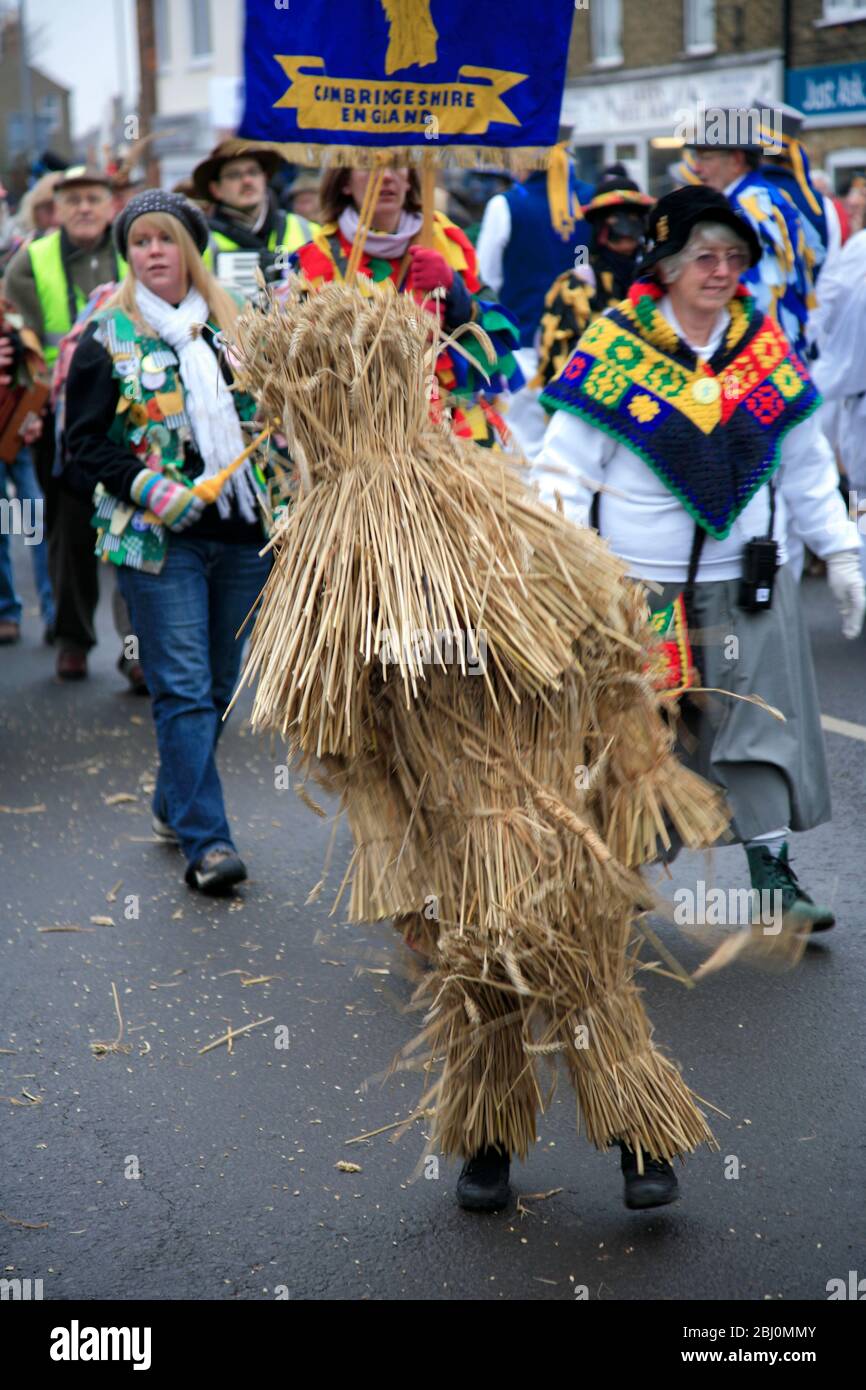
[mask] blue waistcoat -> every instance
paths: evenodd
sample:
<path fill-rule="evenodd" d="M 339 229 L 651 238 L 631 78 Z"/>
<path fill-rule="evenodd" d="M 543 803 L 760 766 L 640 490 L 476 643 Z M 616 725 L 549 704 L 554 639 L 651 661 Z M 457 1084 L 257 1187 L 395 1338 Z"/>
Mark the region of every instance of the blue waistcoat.
<path fill-rule="evenodd" d="M 576 247 L 590 245 L 590 227 L 585 220 L 578 221 L 572 236 L 564 241 L 552 227 L 547 192 L 547 177 L 545 171 L 536 171 L 522 184 L 515 184 L 504 196 L 509 205 L 511 220 L 511 235 L 503 254 L 504 277 L 500 300 L 518 318 L 521 346 L 531 346 L 542 316 L 545 296 L 554 280 L 563 272 L 574 267 Z M 592 186 L 577 179 L 571 172 L 571 186 L 582 207 L 592 198 Z"/>

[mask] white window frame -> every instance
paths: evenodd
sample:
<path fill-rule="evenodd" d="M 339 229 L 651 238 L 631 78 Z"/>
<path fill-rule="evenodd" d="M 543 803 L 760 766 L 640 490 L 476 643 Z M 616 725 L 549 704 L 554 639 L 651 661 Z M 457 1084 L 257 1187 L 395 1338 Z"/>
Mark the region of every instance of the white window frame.
<path fill-rule="evenodd" d="M 63 112 L 61 95 L 55 92 L 45 94 L 41 97 L 36 115 L 47 123 L 51 122 L 47 127 L 49 133 L 53 134 L 62 128 L 62 120 Z"/>
<path fill-rule="evenodd" d="M 156 51 L 157 71 L 162 74 L 170 71 L 172 63 L 171 52 L 171 12 L 169 0 L 155 0 L 154 7 L 154 34 Z"/>
<path fill-rule="evenodd" d="M 190 68 L 210 66 L 213 59 L 213 18 L 211 6 L 211 0 L 187 0 L 187 11 L 189 30 L 189 42 L 190 62 Z M 195 36 L 195 12 L 197 5 L 204 5 L 207 18 L 207 35 L 210 48 L 205 52 L 197 53 L 194 48 Z"/>
<path fill-rule="evenodd" d="M 823 162 L 823 166 L 829 177 L 834 190 L 837 182 L 837 174 L 847 170 L 853 170 L 866 169 L 866 147 L 848 147 L 827 152 Z"/>
<path fill-rule="evenodd" d="M 592 58 L 592 65 L 596 68 L 607 68 L 619 66 L 623 63 L 622 42 L 623 16 L 621 0 L 596 0 L 590 7 L 590 23 Z M 609 52 L 598 52 L 602 42 L 609 43 Z"/>
<path fill-rule="evenodd" d="M 823 18 L 815 21 L 815 27 L 826 27 L 848 23 L 860 20 L 866 20 L 866 0 L 823 0 Z"/>
<path fill-rule="evenodd" d="M 602 168 L 617 162 L 624 162 L 628 176 L 634 179 L 642 189 L 647 187 L 649 166 L 649 137 L 642 133 L 630 134 L 626 132 L 612 137 L 598 136 L 574 141 L 575 148 L 585 146 L 602 149 Z M 636 146 L 635 158 L 623 161 L 617 157 L 617 145 L 627 144 Z"/>
<path fill-rule="evenodd" d="M 683 13 L 684 37 L 684 52 L 690 56 L 705 56 L 716 52 L 716 7 L 715 0 L 684 0 Z M 711 14 L 711 23 L 705 26 L 709 33 L 702 36 L 699 32 L 701 18 L 705 18 L 708 7 Z"/>

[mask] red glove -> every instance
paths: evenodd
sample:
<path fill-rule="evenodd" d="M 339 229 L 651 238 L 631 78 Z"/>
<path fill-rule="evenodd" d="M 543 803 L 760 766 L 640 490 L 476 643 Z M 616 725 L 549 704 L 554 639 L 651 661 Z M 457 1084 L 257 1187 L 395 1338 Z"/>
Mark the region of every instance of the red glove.
<path fill-rule="evenodd" d="M 433 249 L 416 246 L 409 247 L 410 263 L 408 275 L 408 284 L 411 289 L 428 293 L 439 286 L 449 291 L 454 281 L 454 272 L 442 255 Z"/>

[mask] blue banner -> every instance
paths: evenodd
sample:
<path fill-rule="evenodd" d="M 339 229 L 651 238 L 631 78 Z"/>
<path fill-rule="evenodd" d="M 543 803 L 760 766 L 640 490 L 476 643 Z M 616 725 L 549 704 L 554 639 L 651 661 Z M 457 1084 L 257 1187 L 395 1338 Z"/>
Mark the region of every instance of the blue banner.
<path fill-rule="evenodd" d="M 437 146 L 542 147 L 556 144 L 569 39 L 574 11 L 573 0 L 500 0 L 484 5 L 475 0 L 284 0 L 246 0 L 245 63 L 246 104 L 239 137 L 299 145 L 331 144 L 388 148 L 419 145 L 433 152 Z"/>
<path fill-rule="evenodd" d="M 862 116 L 866 109 L 866 63 L 854 62 L 788 70 L 786 78 L 786 101 L 805 113 L 806 117 L 849 115 Z"/>

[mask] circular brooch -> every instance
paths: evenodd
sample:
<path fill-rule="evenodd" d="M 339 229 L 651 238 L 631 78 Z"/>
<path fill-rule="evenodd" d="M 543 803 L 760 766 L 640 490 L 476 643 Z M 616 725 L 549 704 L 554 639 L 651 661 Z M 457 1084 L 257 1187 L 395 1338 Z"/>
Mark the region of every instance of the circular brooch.
<path fill-rule="evenodd" d="M 692 396 L 698 404 L 705 405 L 712 404 L 719 398 L 721 391 L 717 378 L 703 377 L 695 382 L 692 387 Z"/>

